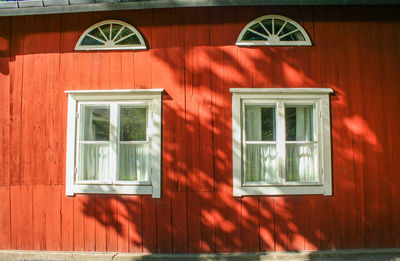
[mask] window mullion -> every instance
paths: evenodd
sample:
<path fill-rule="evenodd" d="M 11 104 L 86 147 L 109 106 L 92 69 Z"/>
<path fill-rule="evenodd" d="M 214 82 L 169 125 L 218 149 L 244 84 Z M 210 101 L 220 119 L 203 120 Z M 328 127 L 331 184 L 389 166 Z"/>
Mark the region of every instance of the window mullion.
<path fill-rule="evenodd" d="M 242 101 L 240 105 L 242 107 L 240 111 L 241 111 L 241 124 L 241 140 L 242 147 L 241 151 L 242 155 L 242 162 L 243 166 L 242 167 L 243 171 L 241 177 L 241 184 L 243 185 L 246 181 L 246 163 L 245 165 L 246 159 L 246 152 L 245 154 L 247 143 L 246 145 L 245 126 L 245 105 L 243 101 Z"/>
<path fill-rule="evenodd" d="M 286 154 L 285 149 L 286 151 L 285 144 L 285 114 L 284 105 L 283 101 L 279 101 L 277 104 L 277 149 L 279 169 L 280 181 L 281 184 L 284 184 L 285 178 Z"/>
<path fill-rule="evenodd" d="M 153 163 L 153 157 L 151 152 L 152 150 L 152 142 L 151 140 L 153 136 L 154 127 L 153 124 L 153 118 L 152 107 L 153 107 L 152 103 L 149 103 L 147 106 L 146 114 L 147 112 L 146 119 L 146 140 L 149 145 L 149 170 L 146 177 L 146 180 L 148 180 L 152 181 L 153 175 L 153 166 L 152 161 Z"/>
<path fill-rule="evenodd" d="M 322 126 L 320 125 L 323 121 L 322 120 L 322 115 L 321 111 L 320 102 L 316 102 L 313 106 L 314 111 L 313 116 L 313 129 L 314 141 L 317 145 L 317 150 L 314 151 L 314 157 L 318 158 L 317 162 L 318 180 L 319 182 L 323 182 L 323 171 L 322 169 L 323 165 L 321 159 L 321 155 L 323 155 L 322 147 L 320 141 L 322 141 L 322 137 L 321 135 L 322 133 L 320 131 Z"/>
<path fill-rule="evenodd" d="M 109 161 L 110 170 L 108 176 L 108 180 L 112 183 L 114 184 L 116 180 L 117 170 L 117 150 L 118 150 L 117 146 L 118 132 L 118 104 L 116 103 L 111 103 L 110 106 L 110 141 L 109 148 L 110 152 Z"/>
<path fill-rule="evenodd" d="M 74 178 L 74 183 L 78 182 L 79 180 L 79 171 L 81 171 L 80 168 L 80 143 L 79 143 L 81 132 L 81 123 L 80 123 L 82 115 L 80 115 L 80 112 L 81 104 L 78 103 L 78 105 L 76 108 L 75 123 L 76 125 L 74 126 L 79 126 L 76 128 L 75 145 L 76 154 L 75 157 Z"/>

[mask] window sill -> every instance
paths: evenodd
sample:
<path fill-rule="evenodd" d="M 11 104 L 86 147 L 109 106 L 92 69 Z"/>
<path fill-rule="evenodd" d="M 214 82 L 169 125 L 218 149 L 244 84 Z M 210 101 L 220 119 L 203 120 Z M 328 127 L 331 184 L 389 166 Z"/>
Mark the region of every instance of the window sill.
<path fill-rule="evenodd" d="M 233 192 L 233 196 L 238 197 L 244 196 L 263 195 L 267 196 L 288 195 L 313 195 L 318 194 L 327 196 L 331 196 L 332 194 L 330 187 L 323 186 L 319 185 L 305 185 L 301 186 L 273 186 L 265 187 L 267 186 L 260 187 L 262 186 L 256 187 L 243 187 L 245 186 L 238 187 L 234 187 Z"/>
<path fill-rule="evenodd" d="M 72 185 L 66 192 L 66 196 L 73 196 L 76 194 L 115 194 L 136 195 L 140 194 L 149 195 L 153 195 L 153 186 L 149 185 Z"/>

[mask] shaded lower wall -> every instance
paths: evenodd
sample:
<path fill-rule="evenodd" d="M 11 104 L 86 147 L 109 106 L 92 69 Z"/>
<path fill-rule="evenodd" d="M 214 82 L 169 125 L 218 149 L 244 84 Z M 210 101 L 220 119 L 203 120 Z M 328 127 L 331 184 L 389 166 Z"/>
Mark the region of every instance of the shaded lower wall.
<path fill-rule="evenodd" d="M 0 249 L 26 249 L 143 252 L 248 252 L 284 250 L 400 247 L 400 165 L 399 160 L 400 32 L 399 7 L 232 7 L 171 9 L 16 17 L 0 18 Z M 276 197 L 260 196 L 232 198 L 231 87 L 330 87 L 336 92 L 331 98 L 332 139 L 334 195 L 330 197 L 318 196 L 298 196 Z M 79 195 L 73 197 L 65 197 L 65 156 L 67 100 L 64 90 L 95 89 L 131 89 L 135 88 L 165 88 L 163 105 L 162 186 L 162 199 L 153 199 L 148 196 Z M 250 48 L 236 47 L 234 43 L 242 28 L 254 18 L 270 13 L 285 15 L 299 22 L 309 34 L 313 42 L 313 47 L 264 47 Z M 92 24 L 106 19 L 119 19 L 134 25 L 148 40 L 149 51 L 75 52 L 74 47 L 81 33 Z"/>

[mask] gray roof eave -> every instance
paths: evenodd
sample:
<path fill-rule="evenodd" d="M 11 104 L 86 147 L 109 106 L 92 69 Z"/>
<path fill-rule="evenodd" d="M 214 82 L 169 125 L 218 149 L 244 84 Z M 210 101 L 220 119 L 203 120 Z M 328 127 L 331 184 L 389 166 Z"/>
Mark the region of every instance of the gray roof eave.
<path fill-rule="evenodd" d="M 12 16 L 29 15 L 48 14 L 71 13 L 84 12 L 103 11 L 116 10 L 139 9 L 166 8 L 189 7 L 204 7 L 227 6 L 278 5 L 394 5 L 400 4 L 400 0 L 315 0 L 121 0 L 99 0 L 95 3 L 91 0 L 38 0 L 22 1 L 18 1 L 0 2 L 0 16 Z M 30 4 L 32 3 L 30 7 L 23 7 Z"/>

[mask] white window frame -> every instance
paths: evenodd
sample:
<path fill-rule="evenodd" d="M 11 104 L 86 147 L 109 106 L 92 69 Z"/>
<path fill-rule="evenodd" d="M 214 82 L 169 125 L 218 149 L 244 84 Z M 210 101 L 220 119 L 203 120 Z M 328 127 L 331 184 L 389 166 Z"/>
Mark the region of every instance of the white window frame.
<path fill-rule="evenodd" d="M 238 37 L 236 44 L 238 46 L 311 46 L 312 44 L 311 40 L 304 28 L 295 21 L 287 17 L 279 15 L 266 15 L 255 19 L 246 25 L 242 30 Z M 285 23 L 282 27 L 289 23 L 297 28 L 292 32 L 298 31 L 302 34 L 305 40 L 303 41 L 297 40 L 299 41 L 282 41 L 278 40 L 284 36 L 278 36 L 280 32 L 270 32 L 260 23 L 267 19 L 272 19 L 272 21 L 279 19 L 285 21 Z M 267 38 L 264 40 L 244 40 L 245 33 L 250 30 L 261 36 Z M 257 32 L 252 31 L 251 27 L 258 23 L 266 30 L 266 34 L 264 35 Z M 289 33 L 284 35 L 285 36 L 291 33 Z"/>
<path fill-rule="evenodd" d="M 99 90 L 65 91 L 68 95 L 67 147 L 66 168 L 66 195 L 69 196 L 79 193 L 114 194 L 148 194 L 155 198 L 161 198 L 161 128 L 162 106 L 162 95 L 163 89 L 136 89 L 134 90 Z M 147 139 L 150 144 L 149 155 L 150 153 L 150 181 L 141 181 L 127 182 L 121 181 L 117 182 L 115 177 L 117 161 L 116 153 L 111 154 L 115 157 L 109 160 L 113 162 L 111 166 L 109 176 L 106 182 L 100 181 L 77 181 L 79 147 L 78 149 L 79 113 L 80 106 L 86 104 L 109 104 L 112 110 L 116 111 L 120 105 L 133 104 L 140 106 L 146 106 L 148 115 L 147 120 Z M 116 113 L 110 113 L 110 123 L 114 129 L 117 129 L 118 121 L 116 118 Z"/>
<path fill-rule="evenodd" d="M 232 128 L 233 142 L 232 146 L 233 158 L 233 196 L 238 197 L 252 195 L 291 195 L 322 194 L 328 196 L 332 194 L 331 155 L 329 94 L 334 92 L 329 88 L 231 88 L 229 92 L 233 93 L 232 100 Z M 318 143 L 318 156 L 319 182 L 285 182 L 280 180 L 279 184 L 270 184 L 259 182 L 245 185 L 244 178 L 243 149 L 243 116 L 244 104 L 264 104 L 269 105 L 274 104 L 277 109 L 277 113 L 284 113 L 284 105 L 314 105 L 314 134 Z M 285 126 L 277 126 L 276 134 L 277 138 L 277 147 L 286 145 L 284 141 Z M 279 169 L 279 177 L 285 177 L 283 173 L 285 162 L 279 157 L 278 161 Z M 282 124 L 283 120 L 277 120 L 276 124 Z M 278 117 L 284 117 L 284 115 L 278 115 Z"/>
<path fill-rule="evenodd" d="M 87 51 L 108 50 L 143 50 L 147 49 L 146 42 L 144 38 L 140 32 L 136 28 L 129 24 L 119 20 L 106 20 L 95 24 L 88 28 L 80 37 L 75 46 L 75 50 L 80 51 Z M 120 45 L 116 45 L 116 41 L 117 42 L 122 40 L 114 41 L 114 39 L 109 39 L 107 38 L 111 38 L 111 34 L 106 36 L 101 30 L 100 27 L 104 25 L 111 25 L 113 24 L 117 24 L 122 26 L 120 31 L 125 27 L 130 29 L 133 33 L 131 34 L 137 36 L 141 44 Z M 102 33 L 108 40 L 106 41 L 103 39 L 99 39 L 93 36 L 90 37 L 104 43 L 101 45 L 82 45 L 82 42 L 89 34 L 94 28 L 98 28 Z M 116 36 L 117 38 L 119 31 Z M 123 38 L 124 40 L 127 36 Z"/>

